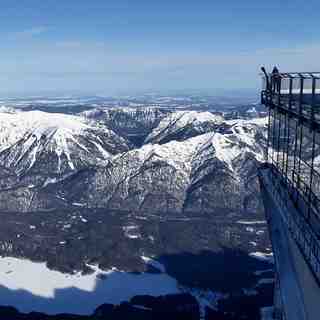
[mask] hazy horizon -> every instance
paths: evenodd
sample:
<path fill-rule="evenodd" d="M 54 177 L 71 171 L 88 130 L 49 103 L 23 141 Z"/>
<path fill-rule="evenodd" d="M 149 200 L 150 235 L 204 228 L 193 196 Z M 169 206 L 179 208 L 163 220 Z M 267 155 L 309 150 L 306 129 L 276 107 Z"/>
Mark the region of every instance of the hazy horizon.
<path fill-rule="evenodd" d="M 62 4 L 52 0 L 45 1 L 35 0 L 24 2 L 16 1 L 3 1 L 0 16 L 1 26 L 0 95 L 11 94 L 36 94 L 42 92 L 75 92 L 85 94 L 102 92 L 109 95 L 127 92 L 182 90 L 233 89 L 255 90 L 260 87 L 259 71 L 262 64 L 270 70 L 275 63 L 283 71 L 315 71 L 320 50 L 319 36 L 315 34 L 320 3 L 314 0 L 310 0 L 307 7 L 302 0 L 284 1 L 271 0 L 262 4 L 252 0 L 238 1 L 234 0 L 217 3 L 209 0 L 193 1 L 170 1 L 152 2 L 145 0 L 133 1 L 124 0 L 98 1 L 71 0 Z"/>

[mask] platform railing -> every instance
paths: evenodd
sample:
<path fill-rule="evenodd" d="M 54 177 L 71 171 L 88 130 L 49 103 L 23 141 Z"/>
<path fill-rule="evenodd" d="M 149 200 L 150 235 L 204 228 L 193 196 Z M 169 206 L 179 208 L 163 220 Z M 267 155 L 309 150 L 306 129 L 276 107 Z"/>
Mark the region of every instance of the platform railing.
<path fill-rule="evenodd" d="M 304 199 L 300 197 L 299 191 L 294 188 L 290 181 L 286 180 L 278 170 L 269 164 L 268 177 L 270 183 L 269 190 L 279 207 L 281 211 L 282 218 L 289 231 L 299 248 L 303 256 L 319 285 L 320 285 L 320 242 L 317 234 L 312 227 L 309 220 L 305 215 L 301 214 L 301 207 L 303 207 Z M 300 206 L 296 206 L 297 200 L 300 204 Z"/>
<path fill-rule="evenodd" d="M 283 209 L 283 217 L 287 226 L 320 285 L 320 72 L 306 73 L 301 72 L 291 73 L 283 73 L 275 72 L 270 74 L 264 73 L 263 80 L 263 89 L 261 93 L 261 100 L 269 110 L 267 153 L 266 164 L 269 168 L 274 198 L 278 200 Z M 292 211 L 289 206 L 294 207 Z"/>
<path fill-rule="evenodd" d="M 302 119 L 306 120 L 310 120 L 320 124 L 320 72 L 310 72 L 281 73 L 275 72 L 277 73 L 264 74 L 262 78 L 263 82 L 262 86 L 261 99 L 262 104 L 282 108 Z"/>

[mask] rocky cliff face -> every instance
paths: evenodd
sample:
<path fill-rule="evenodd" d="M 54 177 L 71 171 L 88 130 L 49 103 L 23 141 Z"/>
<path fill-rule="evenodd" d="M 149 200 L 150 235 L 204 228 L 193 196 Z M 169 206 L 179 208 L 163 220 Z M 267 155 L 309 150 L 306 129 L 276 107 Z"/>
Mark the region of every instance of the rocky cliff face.
<path fill-rule="evenodd" d="M 122 136 L 129 140 L 134 146 L 139 147 L 142 145 L 145 139 L 152 131 L 155 128 L 159 125 L 160 121 L 168 115 L 171 111 L 155 108 L 146 108 L 137 109 L 127 108 L 96 109 L 85 111 L 80 114 L 83 117 L 88 120 L 105 125 L 121 136 Z"/>

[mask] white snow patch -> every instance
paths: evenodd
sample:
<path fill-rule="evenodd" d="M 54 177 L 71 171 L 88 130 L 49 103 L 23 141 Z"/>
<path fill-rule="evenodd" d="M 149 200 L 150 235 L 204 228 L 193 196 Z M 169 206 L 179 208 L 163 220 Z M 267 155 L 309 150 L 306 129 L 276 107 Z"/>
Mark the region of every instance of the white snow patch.
<path fill-rule="evenodd" d="M 270 263 L 274 263 L 274 260 L 273 253 L 267 253 L 257 252 L 253 252 L 249 254 L 249 256 L 253 257 L 262 261 L 265 261 Z"/>
<path fill-rule="evenodd" d="M 257 113 L 257 111 L 255 107 L 254 106 L 248 110 L 247 109 L 247 113 Z"/>
<path fill-rule="evenodd" d="M 73 202 L 72 204 L 73 206 L 77 206 L 81 207 L 85 206 L 85 204 L 76 202 Z"/>
<path fill-rule="evenodd" d="M 145 256 L 141 256 L 141 259 L 147 264 L 148 264 L 153 267 L 157 269 L 161 272 L 164 273 L 166 272 L 166 269 L 164 265 L 157 261 L 149 257 Z"/>
<path fill-rule="evenodd" d="M 94 273 L 89 275 L 82 275 L 79 273 L 71 275 L 48 269 L 45 263 L 36 263 L 26 260 L 5 257 L 7 258 L 0 258 L 0 285 L 5 288 L 2 289 L 1 303 L 4 305 L 13 305 L 23 312 L 30 312 L 34 310 L 50 314 L 63 313 L 88 314 L 92 313 L 97 306 L 105 303 L 118 304 L 123 301 L 127 301 L 135 295 L 149 295 L 156 296 L 170 294 L 176 294 L 181 292 L 175 279 L 165 274 L 135 274 L 122 272 L 114 270 L 104 271 L 94 266 L 89 266 L 94 269 Z M 103 281 L 101 275 L 102 274 L 106 277 Z"/>
<path fill-rule="evenodd" d="M 261 280 L 260 278 L 257 284 L 257 286 L 260 286 L 264 284 L 273 284 L 275 280 L 273 279 L 275 278 L 262 278 Z"/>
<path fill-rule="evenodd" d="M 124 232 L 125 237 L 129 238 L 130 239 L 136 239 L 141 238 L 141 234 L 139 232 L 139 227 L 135 225 L 129 225 L 127 226 L 123 226 L 122 229 Z"/>
<path fill-rule="evenodd" d="M 236 222 L 239 224 L 249 225 L 258 224 L 266 224 L 266 221 L 264 220 L 248 221 L 246 220 L 240 220 Z"/>
<path fill-rule="evenodd" d="M 102 146 L 102 145 L 94 141 L 91 142 L 96 146 L 99 151 L 104 157 L 106 159 L 108 159 L 110 157 L 110 153 L 107 152 Z"/>
<path fill-rule="evenodd" d="M 57 182 L 57 179 L 55 178 L 47 178 L 43 185 L 43 187 L 45 187 L 50 184 L 53 184 Z"/>
<path fill-rule="evenodd" d="M 141 238 L 141 235 L 139 234 L 133 234 L 135 235 L 131 234 L 126 234 L 125 236 L 130 239 L 137 239 Z"/>

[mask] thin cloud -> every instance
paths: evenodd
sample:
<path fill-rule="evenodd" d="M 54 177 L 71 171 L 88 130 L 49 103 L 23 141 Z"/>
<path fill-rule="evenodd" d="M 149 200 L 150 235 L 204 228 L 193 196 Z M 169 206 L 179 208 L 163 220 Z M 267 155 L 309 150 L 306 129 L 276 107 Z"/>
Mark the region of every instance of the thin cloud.
<path fill-rule="evenodd" d="M 34 27 L 20 31 L 11 33 L 10 35 L 13 37 L 34 37 L 42 34 L 47 32 L 50 29 L 46 26 L 36 26 L 38 27 Z"/>
<path fill-rule="evenodd" d="M 62 48 L 70 49 L 83 47 L 86 48 L 90 47 L 93 48 L 93 47 L 100 48 L 106 47 L 105 43 L 101 42 L 85 42 L 74 40 L 67 40 L 65 41 L 60 41 L 55 44 L 57 47 Z"/>
<path fill-rule="evenodd" d="M 56 45 L 57 47 L 66 48 L 78 48 L 82 46 L 83 44 L 79 41 L 60 41 L 62 42 L 57 42 Z"/>

